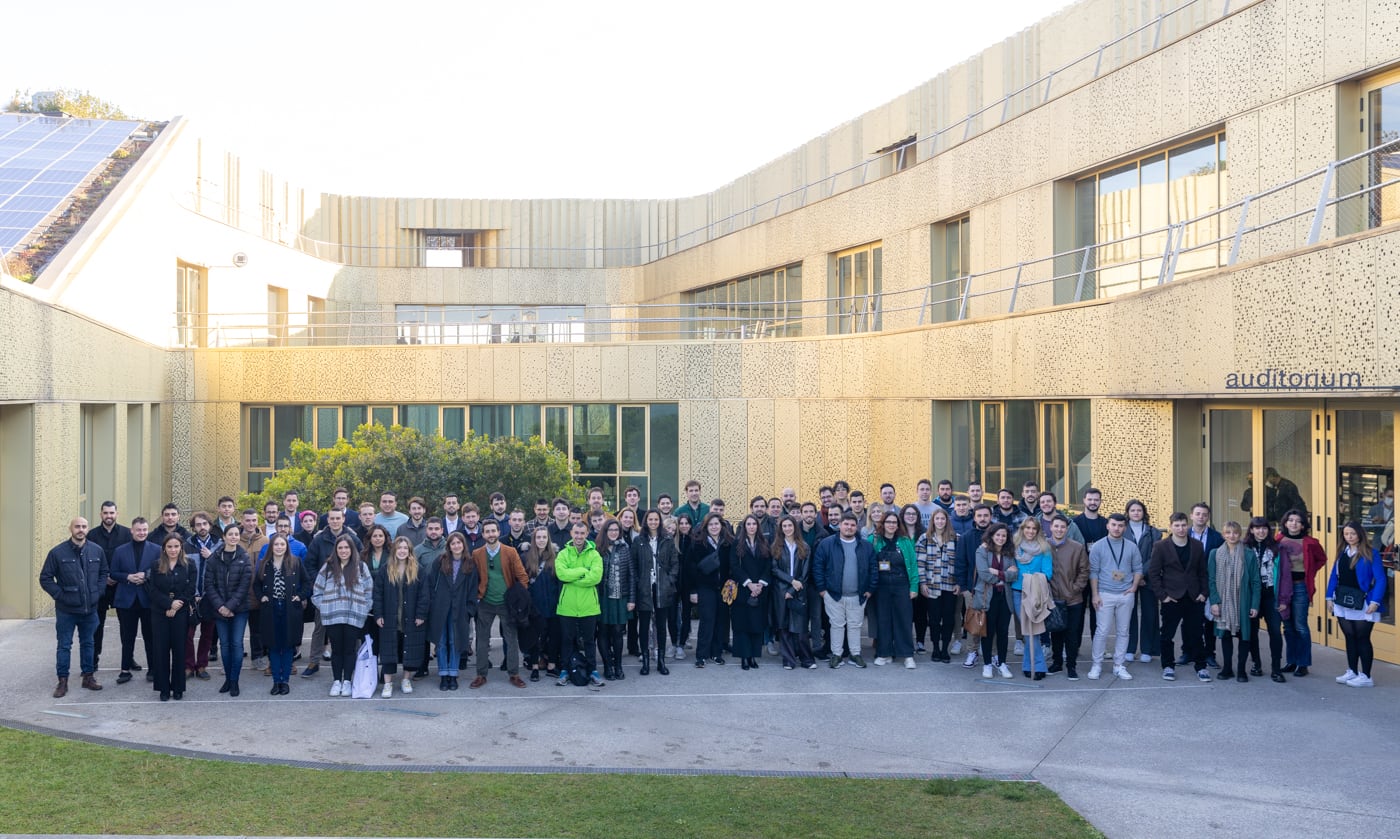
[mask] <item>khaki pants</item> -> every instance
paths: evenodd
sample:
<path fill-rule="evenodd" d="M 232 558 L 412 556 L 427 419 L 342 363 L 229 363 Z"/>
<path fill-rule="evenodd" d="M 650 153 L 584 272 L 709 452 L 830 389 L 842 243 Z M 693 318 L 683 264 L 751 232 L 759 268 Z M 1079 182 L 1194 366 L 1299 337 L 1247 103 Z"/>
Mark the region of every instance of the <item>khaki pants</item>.
<path fill-rule="evenodd" d="M 491 628 L 496 619 L 500 620 L 501 634 L 504 640 L 507 671 L 512 675 L 518 674 L 520 653 L 516 627 L 511 621 L 505 605 L 492 605 L 482 601 L 477 604 L 477 613 L 475 617 L 477 669 L 478 675 L 486 676 L 489 670 L 488 666 Z"/>
<path fill-rule="evenodd" d="M 966 609 L 972 608 L 970 604 L 973 596 L 973 591 L 963 591 L 961 595 L 963 603 L 963 608 L 959 610 L 955 626 L 961 630 L 963 623 L 963 615 Z M 968 634 L 968 646 L 973 647 L 974 643 L 981 637 L 970 632 Z M 957 638 L 956 631 L 954 637 Z"/>

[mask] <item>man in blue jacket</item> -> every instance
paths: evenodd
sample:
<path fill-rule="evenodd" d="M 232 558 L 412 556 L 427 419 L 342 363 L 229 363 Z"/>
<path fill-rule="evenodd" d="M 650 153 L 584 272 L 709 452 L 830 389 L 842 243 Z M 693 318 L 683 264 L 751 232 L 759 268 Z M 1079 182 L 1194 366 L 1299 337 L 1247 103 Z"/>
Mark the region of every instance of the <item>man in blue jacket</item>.
<path fill-rule="evenodd" d="M 121 670 L 117 679 L 118 686 L 132 680 L 132 671 L 141 669 L 134 659 L 134 647 L 139 627 L 145 653 L 146 665 L 150 665 L 153 658 L 149 598 L 144 588 L 145 576 L 158 563 L 160 548 L 148 541 L 149 525 L 145 518 L 139 516 L 132 521 L 131 528 L 132 540 L 116 549 L 110 564 L 109 576 L 116 585 L 112 595 L 112 601 L 117 613 L 121 643 Z M 148 671 L 148 680 L 153 680 L 154 672 Z"/>
<path fill-rule="evenodd" d="M 818 544 L 814 564 L 815 585 L 822 598 L 831 626 L 831 656 L 829 665 L 833 670 L 841 665 L 841 639 L 844 635 L 852 664 L 863 669 L 866 665 L 861 655 L 861 629 L 864 617 L 864 605 L 874 592 L 876 578 L 874 551 L 869 542 L 857 537 L 858 520 L 855 514 L 848 511 L 840 516 L 838 533 Z"/>
<path fill-rule="evenodd" d="M 53 692 L 54 698 L 62 698 L 67 694 L 73 632 L 77 630 L 79 637 L 82 686 L 90 690 L 101 690 L 102 686 L 95 680 L 94 639 L 98 619 L 97 605 L 106 587 L 109 574 L 106 556 L 101 548 L 87 540 L 88 522 L 84 517 L 76 517 L 70 521 L 70 539 L 49 550 L 39 576 L 40 587 L 55 600 L 57 647 L 56 663 L 57 685 Z"/>

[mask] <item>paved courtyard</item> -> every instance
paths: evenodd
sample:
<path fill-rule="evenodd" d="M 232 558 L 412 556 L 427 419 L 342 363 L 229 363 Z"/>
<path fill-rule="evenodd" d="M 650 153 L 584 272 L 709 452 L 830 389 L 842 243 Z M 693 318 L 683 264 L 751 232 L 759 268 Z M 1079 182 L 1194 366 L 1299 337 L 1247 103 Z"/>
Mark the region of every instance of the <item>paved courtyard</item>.
<path fill-rule="evenodd" d="M 106 742 L 228 757 L 354 766 L 455 770 L 811 773 L 865 775 L 979 775 L 1040 780 L 1111 837 L 1320 836 L 1346 831 L 1386 836 L 1400 810 L 1400 788 L 1382 781 L 1400 772 L 1400 737 L 1394 717 L 1400 705 L 1400 667 L 1377 664 L 1373 690 L 1346 689 L 1331 678 L 1346 667 L 1341 652 L 1316 647 L 1314 674 L 1279 686 L 1265 680 L 1202 684 L 1193 678 L 1164 683 L 1156 663 L 1131 665 L 1135 679 L 1069 682 L 1057 675 L 1037 684 L 1021 677 L 983 681 L 978 670 L 921 661 L 914 672 L 898 666 L 787 672 L 771 657 L 756 671 L 673 662 L 670 676 L 641 676 L 634 658 L 624 680 L 596 689 L 557 686 L 545 679 L 519 691 L 497 670 L 483 689 L 440 693 L 435 676 L 417 683 L 414 695 L 368 700 L 329 698 L 329 668 L 309 680 L 294 675 L 290 697 L 269 696 L 270 679 L 245 671 L 238 700 L 217 694 L 221 673 L 211 666 L 211 682 L 192 681 L 184 701 L 161 703 L 142 677 L 117 687 L 113 669 L 100 672 L 101 693 L 73 687 L 66 699 L 53 700 L 53 621 L 0 621 L 0 651 L 11 675 L 0 687 L 0 721 Z M 115 618 L 108 621 L 105 665 L 119 659 Z"/>

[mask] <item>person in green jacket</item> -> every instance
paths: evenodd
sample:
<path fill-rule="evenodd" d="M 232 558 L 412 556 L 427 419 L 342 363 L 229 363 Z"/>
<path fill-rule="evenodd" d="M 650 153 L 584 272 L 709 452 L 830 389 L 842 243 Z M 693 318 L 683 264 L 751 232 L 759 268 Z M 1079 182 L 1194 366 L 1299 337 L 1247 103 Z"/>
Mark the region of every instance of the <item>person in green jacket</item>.
<path fill-rule="evenodd" d="M 588 538 L 588 524 L 579 521 L 571 526 L 571 539 L 558 553 L 555 560 L 555 573 L 562 586 L 556 613 L 559 619 L 563 646 L 563 654 L 558 685 L 569 685 L 569 664 L 575 651 L 580 651 L 590 673 L 591 683 L 596 687 L 604 684 L 597 671 L 594 655 L 596 623 L 601 612 L 597 587 L 602 578 L 603 567 L 602 558 Z"/>
<path fill-rule="evenodd" d="M 1259 564 L 1242 543 L 1242 527 L 1231 520 L 1222 529 L 1224 543 L 1210 552 L 1208 559 L 1209 597 L 1209 617 L 1214 620 L 1216 634 L 1221 640 L 1223 666 L 1218 676 L 1222 681 L 1234 676 L 1240 682 L 1248 682 L 1246 667 L 1251 635 L 1259 610 L 1261 581 Z M 1234 638 L 1240 638 L 1237 673 L 1231 668 Z"/>
<path fill-rule="evenodd" d="M 877 582 L 874 600 L 877 604 L 876 623 L 876 665 L 886 665 L 896 658 L 903 658 L 905 669 L 914 669 L 913 600 L 918 594 L 918 570 L 915 544 L 902 531 L 898 512 L 892 509 L 885 512 L 870 540 L 876 554 Z"/>

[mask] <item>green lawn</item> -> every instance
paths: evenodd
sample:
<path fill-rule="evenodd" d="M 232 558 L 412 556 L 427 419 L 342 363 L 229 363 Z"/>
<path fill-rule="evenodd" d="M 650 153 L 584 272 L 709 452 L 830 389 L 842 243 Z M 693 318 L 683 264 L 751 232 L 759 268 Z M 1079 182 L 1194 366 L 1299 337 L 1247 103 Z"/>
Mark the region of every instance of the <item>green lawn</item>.
<path fill-rule="evenodd" d="M 64 740 L 0 727 L 0 774 L 7 790 L 0 798 L 0 830 L 21 833 L 344 835 L 643 837 L 888 837 L 905 836 L 1088 837 L 1100 835 L 1043 785 L 974 779 L 922 781 L 639 775 L 426 774 L 307 769 L 186 759 Z"/>

